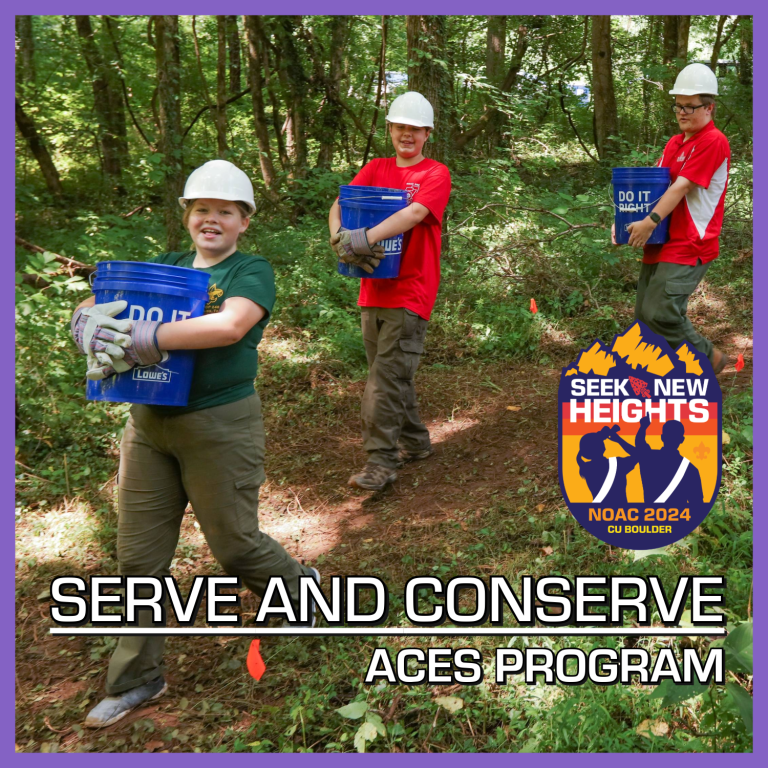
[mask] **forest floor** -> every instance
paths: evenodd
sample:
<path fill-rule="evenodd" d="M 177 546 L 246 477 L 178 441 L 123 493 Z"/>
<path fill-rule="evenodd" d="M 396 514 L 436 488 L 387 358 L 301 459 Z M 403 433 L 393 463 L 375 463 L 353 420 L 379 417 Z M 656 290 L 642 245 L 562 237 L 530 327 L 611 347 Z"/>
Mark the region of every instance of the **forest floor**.
<path fill-rule="evenodd" d="M 561 368 L 579 355 L 566 326 L 546 329 L 542 342 L 547 364 L 527 361 L 432 363 L 428 351 L 417 377 L 422 417 L 432 433 L 435 456 L 401 469 L 396 483 L 381 493 L 365 493 L 347 487 L 347 477 L 365 463 L 359 432 L 359 404 L 365 382 L 344 381 L 320 368 L 282 392 L 268 375 L 269 337 L 261 391 L 268 432 L 268 482 L 261 488 L 261 528 L 282 542 L 291 554 L 319 568 L 325 580 L 332 575 L 372 574 L 383 579 L 395 595 L 412 575 L 506 574 L 511 580 L 523 573 L 599 573 L 626 566 L 628 554 L 590 540 L 564 511 L 557 471 L 557 391 Z M 249 677 L 244 664 L 249 641 L 241 638 L 170 638 L 167 643 L 168 694 L 101 732 L 81 728 L 86 712 L 102 697 L 107 660 L 115 642 L 110 638 L 51 638 L 46 594 L 51 577 L 67 573 L 85 576 L 116 572 L 116 563 L 92 531 L 109 522 L 94 518 L 92 500 L 76 497 L 26 515 L 17 524 L 17 749 L 24 751 L 241 751 L 350 749 L 354 723 L 333 712 L 357 696 L 375 638 L 266 638 L 261 644 L 268 671 L 259 684 Z M 532 747 L 530 731 L 468 707 L 466 718 L 436 725 L 440 709 L 428 704 L 445 689 L 426 690 L 426 699 L 408 699 L 415 691 L 402 686 L 372 695 L 370 712 L 380 712 L 387 734 L 367 748 L 390 751 L 454 749 L 510 750 Z M 731 355 L 744 354 L 745 368 L 737 374 L 731 366 L 720 378 L 726 402 L 752 386 L 751 295 L 737 295 L 728 284 L 706 285 L 692 299 L 689 313 L 695 325 Z M 189 510 L 172 573 L 185 589 L 194 575 L 220 573 Z M 615 306 L 620 327 L 629 325 L 632 310 L 628 300 Z M 256 599 L 244 590 L 242 612 L 255 613 Z M 99 491 L 102 498 L 115 499 L 110 484 Z M 541 741 L 539 749 L 558 748 Z"/>

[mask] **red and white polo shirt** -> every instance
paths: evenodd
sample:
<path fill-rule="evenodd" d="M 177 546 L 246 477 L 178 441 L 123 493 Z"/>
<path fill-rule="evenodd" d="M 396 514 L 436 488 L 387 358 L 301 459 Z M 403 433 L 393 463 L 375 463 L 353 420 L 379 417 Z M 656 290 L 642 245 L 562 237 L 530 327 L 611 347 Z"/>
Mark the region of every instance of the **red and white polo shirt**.
<path fill-rule="evenodd" d="M 719 255 L 719 236 L 722 228 L 724 205 L 730 162 L 730 148 L 726 136 L 710 121 L 704 128 L 687 140 L 683 133 L 674 136 L 668 141 L 658 166 L 669 168 L 672 183 L 681 175 L 696 185 L 679 203 L 669 216 L 669 240 L 661 245 L 644 246 L 643 263 L 670 262 L 696 266 L 698 260 L 704 263 L 714 260 Z"/>

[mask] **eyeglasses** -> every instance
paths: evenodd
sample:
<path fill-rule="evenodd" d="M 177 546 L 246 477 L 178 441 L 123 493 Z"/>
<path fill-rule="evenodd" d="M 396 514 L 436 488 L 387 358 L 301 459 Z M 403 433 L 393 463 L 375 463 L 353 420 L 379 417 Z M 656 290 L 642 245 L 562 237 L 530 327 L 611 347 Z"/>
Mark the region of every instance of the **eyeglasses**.
<path fill-rule="evenodd" d="M 681 113 L 688 115 L 694 114 L 694 111 L 707 105 L 702 104 L 695 106 L 683 106 L 676 104 L 672 104 L 672 111 L 676 114 Z"/>

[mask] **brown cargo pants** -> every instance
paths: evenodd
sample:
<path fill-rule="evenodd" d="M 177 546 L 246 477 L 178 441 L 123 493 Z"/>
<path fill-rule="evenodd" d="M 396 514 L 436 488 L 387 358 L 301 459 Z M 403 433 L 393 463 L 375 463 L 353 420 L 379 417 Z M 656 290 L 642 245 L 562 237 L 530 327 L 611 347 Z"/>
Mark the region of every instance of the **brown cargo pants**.
<path fill-rule="evenodd" d="M 312 572 L 290 556 L 279 543 L 258 529 L 258 490 L 265 478 L 263 465 L 265 440 L 259 395 L 255 393 L 242 400 L 182 415 L 157 415 L 150 407 L 134 404 L 122 439 L 119 474 L 119 510 L 117 550 L 121 574 L 162 577 L 170 574 L 170 567 L 177 547 L 182 519 L 189 500 L 214 557 L 229 575 L 240 576 L 246 586 L 261 597 L 270 576 L 282 576 L 295 605 L 298 598 L 298 577 Z M 122 636 L 110 660 L 106 689 L 110 696 L 143 684 L 164 673 L 163 656 L 165 638 L 161 636 Z M 151 626 L 151 612 L 139 611 L 140 625 Z"/>
<path fill-rule="evenodd" d="M 419 418 L 417 401 L 413 381 L 423 350 L 428 322 L 412 311 L 404 308 L 379 308 L 363 307 L 362 312 L 362 331 L 369 368 L 369 373 L 362 403 L 362 422 L 363 444 L 370 462 L 394 469 L 398 464 L 398 443 L 408 451 L 421 451 L 430 448 L 429 432 Z"/>
<path fill-rule="evenodd" d="M 712 361 L 713 351 L 713 344 L 695 329 L 687 315 L 688 300 L 704 276 L 709 265 L 699 263 L 693 266 L 664 262 L 653 264 L 641 264 L 635 308 L 635 319 L 643 322 L 655 333 L 665 338 L 674 351 L 684 342 L 688 342 Z"/>

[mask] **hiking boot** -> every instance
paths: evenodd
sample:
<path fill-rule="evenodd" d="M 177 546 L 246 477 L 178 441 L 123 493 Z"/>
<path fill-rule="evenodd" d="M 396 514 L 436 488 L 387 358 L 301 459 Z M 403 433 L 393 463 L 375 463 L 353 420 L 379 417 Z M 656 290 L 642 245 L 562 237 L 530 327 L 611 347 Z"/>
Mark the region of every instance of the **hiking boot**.
<path fill-rule="evenodd" d="M 727 354 L 714 347 L 713 352 L 712 365 L 714 373 L 717 375 L 722 372 L 725 367 L 730 363 L 730 359 Z"/>
<path fill-rule="evenodd" d="M 316 607 L 315 600 L 309 597 L 309 611 L 310 621 L 309 623 L 298 621 L 295 622 L 283 621 L 282 626 L 286 628 L 291 627 L 307 627 L 311 628 L 315 626 L 316 622 Z M 321 579 L 319 571 L 315 568 L 311 566 L 310 570 L 318 585 L 321 583 Z"/>
<path fill-rule="evenodd" d="M 400 449 L 398 456 L 398 468 L 403 466 L 406 464 L 417 461 L 426 459 L 434 454 L 434 450 L 430 447 L 426 449 L 417 451 L 412 451 L 404 449 Z"/>
<path fill-rule="evenodd" d="M 397 474 L 395 470 L 376 463 L 368 462 L 362 472 L 351 476 L 348 482 L 349 486 L 356 487 L 365 490 L 369 490 L 378 491 L 383 489 L 397 478 Z"/>
<path fill-rule="evenodd" d="M 109 726 L 120 720 L 130 712 L 144 703 L 157 699 L 167 691 L 167 684 L 162 676 L 152 681 L 114 696 L 110 696 L 104 699 L 91 710 L 86 718 L 84 725 L 89 728 L 101 728 Z"/>

